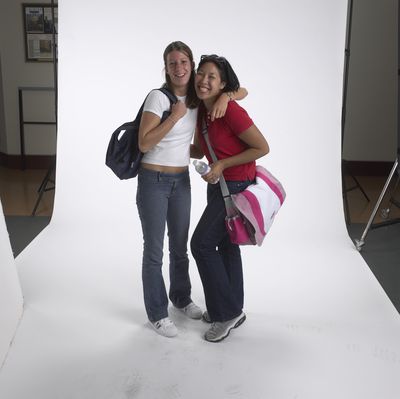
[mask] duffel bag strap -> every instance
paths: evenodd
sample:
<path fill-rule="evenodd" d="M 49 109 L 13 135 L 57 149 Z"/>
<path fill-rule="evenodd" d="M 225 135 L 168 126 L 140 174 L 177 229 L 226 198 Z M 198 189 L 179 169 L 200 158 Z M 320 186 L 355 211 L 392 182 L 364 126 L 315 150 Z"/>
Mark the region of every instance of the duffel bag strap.
<path fill-rule="evenodd" d="M 227 216 L 232 216 L 238 213 L 238 212 L 234 204 L 228 188 L 223 174 L 220 177 L 219 181 L 223 197 L 225 204 Z M 213 161 L 214 162 L 219 161 L 211 145 L 208 135 L 207 125 L 205 120 L 203 117 L 202 132 L 203 136 L 207 145 L 210 155 Z"/>

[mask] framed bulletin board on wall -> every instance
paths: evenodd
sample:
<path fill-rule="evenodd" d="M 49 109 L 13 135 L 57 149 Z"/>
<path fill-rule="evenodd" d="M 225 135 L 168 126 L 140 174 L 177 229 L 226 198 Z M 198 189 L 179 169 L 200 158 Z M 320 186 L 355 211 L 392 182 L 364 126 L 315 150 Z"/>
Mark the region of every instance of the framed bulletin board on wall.
<path fill-rule="evenodd" d="M 24 33 L 25 45 L 25 55 L 26 61 L 38 62 L 52 62 L 54 57 L 54 52 L 57 47 L 58 17 L 58 6 L 49 3 L 43 4 L 37 4 L 32 3 L 28 4 L 23 4 Z"/>

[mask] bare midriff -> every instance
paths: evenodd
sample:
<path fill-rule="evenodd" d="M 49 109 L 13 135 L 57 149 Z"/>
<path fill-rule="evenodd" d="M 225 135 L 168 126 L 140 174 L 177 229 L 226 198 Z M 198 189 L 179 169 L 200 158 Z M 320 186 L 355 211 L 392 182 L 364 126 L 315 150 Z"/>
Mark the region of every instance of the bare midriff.
<path fill-rule="evenodd" d="M 180 167 L 170 166 L 151 164 L 145 163 L 141 163 L 141 167 L 145 169 L 161 172 L 166 173 L 179 173 L 184 172 L 189 168 L 186 166 Z"/>

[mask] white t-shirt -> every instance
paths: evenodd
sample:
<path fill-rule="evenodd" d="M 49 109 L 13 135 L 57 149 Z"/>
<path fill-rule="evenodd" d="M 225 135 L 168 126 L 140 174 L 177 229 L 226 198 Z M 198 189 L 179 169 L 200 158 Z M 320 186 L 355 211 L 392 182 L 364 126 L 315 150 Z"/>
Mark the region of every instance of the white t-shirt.
<path fill-rule="evenodd" d="M 141 162 L 166 166 L 175 166 L 179 167 L 188 165 L 190 161 L 190 147 L 195 129 L 197 116 L 197 108 L 193 109 L 188 108 L 186 114 L 180 119 L 177 122 L 161 141 L 150 150 L 144 154 Z M 161 118 L 164 111 L 170 110 L 170 102 L 168 97 L 159 90 L 151 91 L 146 100 L 143 111 L 154 113 Z M 178 100 L 185 102 L 185 97 L 178 97 Z"/>

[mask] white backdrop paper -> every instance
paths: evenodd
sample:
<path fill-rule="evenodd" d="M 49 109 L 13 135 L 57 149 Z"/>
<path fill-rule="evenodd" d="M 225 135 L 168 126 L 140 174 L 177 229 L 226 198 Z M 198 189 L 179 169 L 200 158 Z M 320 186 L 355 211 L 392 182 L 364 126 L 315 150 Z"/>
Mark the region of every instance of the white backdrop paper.
<path fill-rule="evenodd" d="M 113 2 L 72 0 L 60 3 L 59 66 L 59 124 L 55 212 L 51 224 L 17 259 L 23 290 L 28 305 L 12 351 L 0 376 L 0 397 L 81 398 L 292 398 L 398 398 L 400 369 L 399 316 L 348 237 L 344 223 L 340 177 L 340 118 L 347 2 L 322 0 L 206 1 L 195 3 L 153 1 L 142 3 L 119 0 Z M 283 182 L 288 196 L 262 248 L 243 248 L 246 323 L 220 344 L 210 344 L 201 339 L 207 327 L 202 322 L 187 320 L 171 308 L 171 315 L 180 332 L 176 339 L 166 339 L 155 334 L 147 324 L 142 298 L 141 275 L 142 236 L 135 203 L 136 180 L 120 182 L 104 165 L 105 151 L 111 132 L 122 122 L 132 119 L 148 91 L 163 82 L 162 53 L 167 43 L 180 39 L 192 47 L 197 61 L 201 54 L 216 53 L 227 56 L 250 95 L 242 103 L 267 139 L 272 152 L 260 162 Z M 192 170 L 192 232 L 205 204 L 205 184 Z M 192 298 L 204 308 L 204 299 L 196 267 L 191 257 Z"/>

